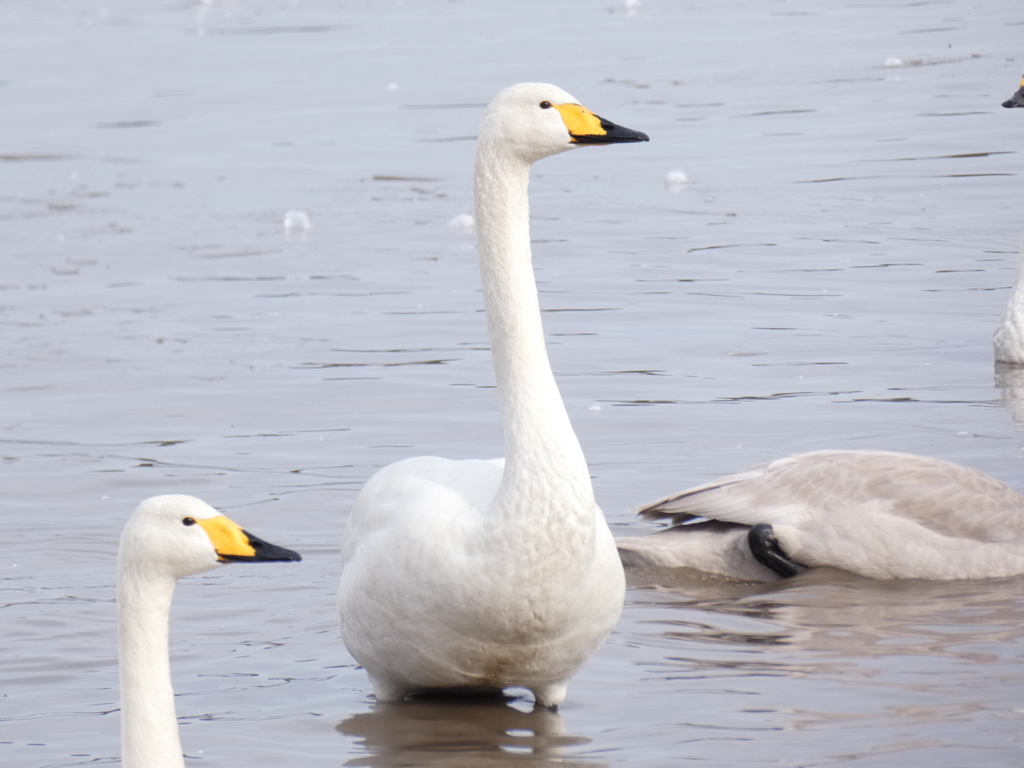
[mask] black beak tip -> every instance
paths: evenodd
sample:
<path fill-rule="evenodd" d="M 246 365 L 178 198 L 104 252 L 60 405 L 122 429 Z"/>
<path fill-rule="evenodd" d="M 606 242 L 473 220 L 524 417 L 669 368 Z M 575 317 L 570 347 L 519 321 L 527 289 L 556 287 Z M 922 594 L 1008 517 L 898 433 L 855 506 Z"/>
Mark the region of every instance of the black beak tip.
<path fill-rule="evenodd" d="M 265 559 L 269 560 L 287 562 L 300 562 L 302 559 L 301 555 L 297 552 L 281 547 L 274 546 L 274 556 Z"/>
<path fill-rule="evenodd" d="M 1024 108 L 1024 87 L 1022 87 L 1015 92 L 1011 98 L 1001 104 L 1005 108 Z"/>
<path fill-rule="evenodd" d="M 570 134 L 573 141 L 578 144 L 588 144 L 599 145 L 646 142 L 650 141 L 649 136 L 644 133 L 605 122 L 601 126 L 607 131 L 603 134 Z"/>
<path fill-rule="evenodd" d="M 243 530 L 250 544 L 254 551 L 254 555 L 248 556 L 222 555 L 222 559 L 230 561 L 251 562 L 299 562 L 303 559 L 300 554 L 292 550 L 269 543 Z"/>
<path fill-rule="evenodd" d="M 292 550 L 265 542 L 253 543 L 257 558 L 261 561 L 270 562 L 299 562 L 303 559 L 300 554 Z"/>
<path fill-rule="evenodd" d="M 609 143 L 633 143 L 646 142 L 650 141 L 649 137 L 646 133 L 614 124 L 602 119 L 602 126 L 606 131 L 606 141 Z"/>

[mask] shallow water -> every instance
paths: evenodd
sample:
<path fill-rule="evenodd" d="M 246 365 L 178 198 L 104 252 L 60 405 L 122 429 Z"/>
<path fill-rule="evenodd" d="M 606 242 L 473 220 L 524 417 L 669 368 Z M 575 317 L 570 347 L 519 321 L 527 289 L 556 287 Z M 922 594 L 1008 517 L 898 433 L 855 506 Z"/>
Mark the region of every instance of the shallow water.
<path fill-rule="evenodd" d="M 978 467 L 1020 488 L 1022 389 L 1012 373 L 993 370 L 989 340 L 1015 267 L 1021 227 L 1021 115 L 998 107 L 1018 84 L 1024 11 L 1013 1 L 864 4 L 659 2 L 467 3 L 186 2 L 24 3 L 0 1 L 0 326 L 0 449 L 4 495 L 0 653 L 0 762 L 12 768 L 116 763 L 119 749 L 113 594 L 116 541 L 127 514 L 146 495 L 182 491 L 204 497 L 265 538 L 303 552 L 300 566 L 235 566 L 181 582 L 173 611 L 173 664 L 185 751 L 206 766 L 594 765 L 1019 766 L 1024 718 L 1024 602 L 1021 579 L 945 584 L 872 582 L 820 572 L 771 588 L 729 588 L 670 573 L 634 573 L 622 624 L 576 679 L 559 713 L 531 712 L 528 700 L 374 705 L 367 680 L 339 643 L 333 606 L 343 519 L 359 486 L 379 466 L 410 455 L 497 456 L 502 448 L 471 234 L 447 223 L 470 210 L 471 145 L 482 107 L 499 88 L 522 79 L 555 81 L 604 116 L 652 135 L 651 144 L 569 153 L 537 166 L 532 187 L 535 255 L 553 364 L 610 522 L 619 536 L 651 530 L 627 514 L 633 505 L 769 458 L 816 448 L 880 448 L 929 454 Z M 282 227 L 288 210 L 307 212 L 309 231 Z M 663 179 L 679 169 L 691 183 L 669 190 Z"/>

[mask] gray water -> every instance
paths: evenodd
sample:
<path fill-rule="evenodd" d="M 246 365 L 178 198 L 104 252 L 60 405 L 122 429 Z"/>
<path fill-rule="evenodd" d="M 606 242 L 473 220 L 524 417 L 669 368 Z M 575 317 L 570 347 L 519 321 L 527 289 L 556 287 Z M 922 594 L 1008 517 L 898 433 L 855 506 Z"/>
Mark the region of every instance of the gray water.
<path fill-rule="evenodd" d="M 113 566 L 120 527 L 141 498 L 171 491 L 200 495 L 261 536 L 304 553 L 300 566 L 230 566 L 180 583 L 172 618 L 172 660 L 184 746 L 194 766 L 666 766 L 1019 766 L 1024 756 L 1024 580 L 880 584 L 822 571 L 772 588 L 725 588 L 662 572 L 633 573 L 622 623 L 575 680 L 559 713 L 532 712 L 530 702 L 374 704 L 368 681 L 339 642 L 334 607 L 343 520 L 359 487 L 376 468 L 406 456 L 492 457 L 502 450 L 471 232 L 448 225 L 472 209 L 469 174 L 481 107 L 503 86 L 526 79 L 556 82 L 604 117 L 650 134 L 652 143 L 573 152 L 538 164 L 531 189 L 536 263 L 553 366 L 594 475 L 596 493 L 617 536 L 651 531 L 628 514 L 634 505 L 773 457 L 819 448 L 879 448 L 928 454 L 974 466 L 1021 488 L 1023 389 L 992 365 L 990 338 L 1012 279 L 1021 229 L 1023 115 L 998 107 L 1016 89 L 1024 59 L 1024 9 L 1017 0 L 914 2 L 571 2 L 117 2 L 0 2 L 0 449 L 4 506 L 0 523 L 0 764 L 12 768 L 116 763 L 119 749 Z M 283 228 L 288 210 L 308 213 L 309 231 Z M 669 172 L 684 171 L 690 183 L 666 188 Z"/>

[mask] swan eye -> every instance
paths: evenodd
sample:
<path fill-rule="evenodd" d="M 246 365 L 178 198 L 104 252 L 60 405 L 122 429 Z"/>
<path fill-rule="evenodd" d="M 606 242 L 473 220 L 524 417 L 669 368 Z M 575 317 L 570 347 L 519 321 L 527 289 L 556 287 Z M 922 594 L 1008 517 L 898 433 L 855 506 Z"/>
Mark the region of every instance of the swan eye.
<path fill-rule="evenodd" d="M 182 521 L 183 525 L 187 526 L 191 526 L 195 524 L 196 524 L 196 522 L 193 518 L 189 517 L 185 517 Z"/>
<path fill-rule="evenodd" d="M 547 109 L 551 108 L 552 104 L 548 101 L 544 101 L 540 102 L 539 106 L 543 109 Z"/>

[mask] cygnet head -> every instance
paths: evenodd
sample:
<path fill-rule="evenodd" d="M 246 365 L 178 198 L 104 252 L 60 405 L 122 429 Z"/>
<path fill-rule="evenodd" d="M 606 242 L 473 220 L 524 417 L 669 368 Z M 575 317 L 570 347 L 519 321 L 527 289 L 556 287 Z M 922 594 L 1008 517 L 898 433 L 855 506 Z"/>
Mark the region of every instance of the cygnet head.
<path fill-rule="evenodd" d="M 185 495 L 164 495 L 150 498 L 140 504 L 126 525 L 120 540 L 119 566 L 141 575 L 178 579 L 184 576 L 203 572 L 231 561 L 299 561 L 302 557 L 297 553 L 266 542 L 252 535 L 198 498 Z"/>
<path fill-rule="evenodd" d="M 521 83 L 501 91 L 491 102 L 484 115 L 480 132 L 480 150 L 515 156 L 529 163 L 586 144 L 606 144 L 650 141 L 646 134 L 619 126 L 582 107 L 574 97 L 556 86 L 542 83 Z"/>
<path fill-rule="evenodd" d="M 1012 108 L 1019 107 L 1024 108 L 1024 75 L 1022 78 L 1019 88 L 1010 99 L 1002 103 L 1002 106 L 1006 108 Z"/>

